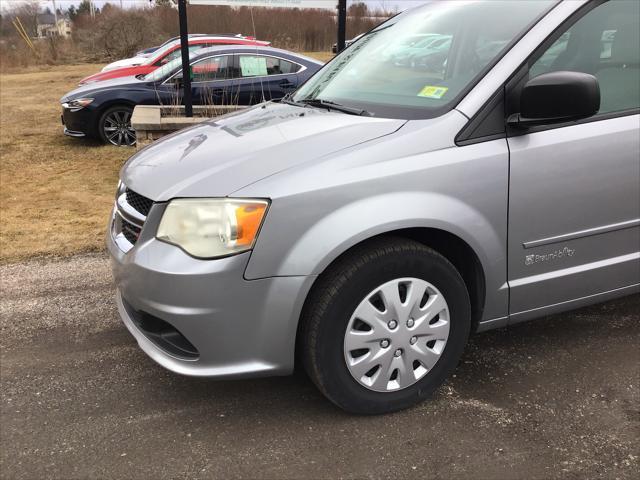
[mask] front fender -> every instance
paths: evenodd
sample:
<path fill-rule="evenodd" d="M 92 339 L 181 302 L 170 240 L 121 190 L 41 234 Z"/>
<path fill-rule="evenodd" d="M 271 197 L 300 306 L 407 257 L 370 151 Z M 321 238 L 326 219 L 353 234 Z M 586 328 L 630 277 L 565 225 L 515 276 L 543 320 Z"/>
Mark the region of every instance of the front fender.
<path fill-rule="evenodd" d="M 408 123 L 396 132 L 339 152 L 324 159 L 304 163 L 239 190 L 234 195 L 251 198 L 270 197 L 272 202 L 245 273 L 246 278 L 253 279 L 273 276 L 318 275 L 335 259 L 353 246 L 373 236 L 409 228 L 425 228 L 438 229 L 456 236 L 474 251 L 483 269 L 486 293 L 483 316 L 487 320 L 506 316 L 508 307 L 506 256 L 508 187 L 508 150 L 505 138 L 463 146 L 455 146 L 451 132 L 458 132 L 467 119 L 455 111 L 436 119 Z"/>
<path fill-rule="evenodd" d="M 490 258 L 500 255 L 499 251 L 486 252 L 482 245 L 498 247 L 500 243 L 499 237 L 490 224 L 477 210 L 455 198 L 435 193 L 411 192 L 404 192 L 379 195 L 353 202 L 327 214 L 324 218 L 320 219 L 295 242 L 278 267 L 277 275 L 305 274 L 319 274 L 342 253 L 358 243 L 377 235 L 408 228 L 434 228 L 454 234 L 471 246 L 484 266 L 490 263 Z M 457 223 L 452 223 L 449 219 L 460 219 L 462 224 L 473 224 L 473 234 L 465 230 Z"/>
<path fill-rule="evenodd" d="M 409 228 L 428 228 L 442 230 L 458 237 L 470 246 L 476 254 L 484 270 L 489 295 L 485 303 L 485 319 L 502 316 L 506 305 L 505 268 L 506 263 L 504 241 L 501 234 L 483 214 L 471 205 L 460 200 L 440 193 L 410 191 L 381 194 L 353 201 L 330 211 L 303 226 L 303 222 L 287 216 L 288 206 L 274 201 L 270 209 L 267 225 L 274 227 L 265 229 L 261 234 L 245 273 L 248 279 L 282 276 L 319 275 L 339 256 L 355 245 L 375 236 Z"/>

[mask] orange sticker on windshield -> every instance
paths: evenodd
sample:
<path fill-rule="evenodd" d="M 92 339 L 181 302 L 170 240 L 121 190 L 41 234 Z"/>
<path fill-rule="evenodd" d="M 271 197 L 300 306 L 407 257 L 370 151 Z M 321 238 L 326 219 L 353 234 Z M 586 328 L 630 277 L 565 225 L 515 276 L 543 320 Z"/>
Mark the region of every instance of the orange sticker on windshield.
<path fill-rule="evenodd" d="M 448 87 L 434 86 L 425 86 L 418 94 L 418 96 L 428 98 L 437 99 L 441 99 L 445 95 L 448 90 Z"/>

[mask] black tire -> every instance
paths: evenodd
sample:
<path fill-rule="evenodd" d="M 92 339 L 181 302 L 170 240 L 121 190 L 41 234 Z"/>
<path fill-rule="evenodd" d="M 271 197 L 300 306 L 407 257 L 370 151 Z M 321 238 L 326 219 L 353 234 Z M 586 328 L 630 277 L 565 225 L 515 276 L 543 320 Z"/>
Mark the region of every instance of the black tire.
<path fill-rule="evenodd" d="M 439 253 L 417 242 L 401 238 L 381 237 L 355 249 L 347 256 L 338 260 L 317 280 L 303 310 L 301 333 L 301 354 L 305 368 L 312 380 L 325 396 L 344 410 L 359 414 L 382 414 L 407 408 L 427 398 L 441 385 L 456 366 L 462 354 L 469 335 L 471 323 L 471 312 L 469 296 L 463 279 L 453 265 Z M 412 277 L 423 279 L 435 286 L 446 298 L 450 315 L 450 330 L 445 348 L 435 366 L 416 383 L 402 390 L 390 392 L 377 392 L 364 387 L 352 377 L 345 362 L 343 348 L 344 336 L 349 321 L 359 302 L 376 287 L 394 279 Z"/>
<path fill-rule="evenodd" d="M 104 143 L 119 146 L 134 146 L 136 142 L 135 139 L 135 132 L 130 128 L 130 124 L 133 108 L 126 105 L 116 105 L 105 110 L 100 117 L 97 126 L 97 132 L 100 138 Z M 114 127 L 113 120 L 114 115 L 118 118 L 122 118 L 122 124 L 126 123 L 129 127 L 125 133 L 116 133 L 115 138 L 109 138 L 112 132 L 107 132 L 105 129 Z M 133 139 L 131 139 L 131 135 L 133 135 Z"/>

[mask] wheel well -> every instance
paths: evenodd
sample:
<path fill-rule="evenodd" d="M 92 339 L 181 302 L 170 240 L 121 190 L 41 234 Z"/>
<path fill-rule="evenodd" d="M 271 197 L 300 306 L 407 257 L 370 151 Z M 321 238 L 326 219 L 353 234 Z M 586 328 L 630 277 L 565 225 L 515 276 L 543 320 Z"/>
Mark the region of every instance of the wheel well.
<path fill-rule="evenodd" d="M 98 124 L 97 125 L 99 128 L 99 122 L 101 118 L 105 111 L 113 107 L 121 106 L 125 106 L 131 108 L 135 108 L 136 104 L 128 101 L 122 100 L 112 100 L 103 105 L 101 105 L 98 111 L 96 116 Z"/>
<path fill-rule="evenodd" d="M 103 105 L 97 110 L 95 115 L 94 134 L 99 139 L 101 135 L 100 130 L 100 122 L 105 112 L 109 109 L 113 107 L 121 106 L 125 106 L 134 109 L 137 104 L 124 100 L 112 100 Z"/>
<path fill-rule="evenodd" d="M 474 251 L 466 242 L 455 235 L 442 230 L 430 228 L 410 228 L 392 231 L 367 239 L 351 247 L 333 260 L 317 278 L 311 288 L 307 296 L 308 300 L 319 280 L 329 268 L 339 260 L 350 254 L 355 248 L 360 247 L 376 238 L 384 236 L 402 237 L 416 241 L 438 252 L 453 264 L 462 277 L 470 297 L 472 321 L 472 332 L 475 331 L 483 313 L 485 298 L 485 278 L 483 269 L 479 259 Z M 302 320 L 298 326 L 296 344 L 296 351 L 300 343 L 301 333 L 304 327 Z"/>
<path fill-rule="evenodd" d="M 395 235 L 409 238 L 428 246 L 442 255 L 454 265 L 464 280 L 470 298 L 472 318 L 472 331 L 474 331 L 482 317 L 485 299 L 485 275 L 480 261 L 475 252 L 466 242 L 455 235 L 439 229 L 423 228 L 417 228 L 391 232 Z"/>

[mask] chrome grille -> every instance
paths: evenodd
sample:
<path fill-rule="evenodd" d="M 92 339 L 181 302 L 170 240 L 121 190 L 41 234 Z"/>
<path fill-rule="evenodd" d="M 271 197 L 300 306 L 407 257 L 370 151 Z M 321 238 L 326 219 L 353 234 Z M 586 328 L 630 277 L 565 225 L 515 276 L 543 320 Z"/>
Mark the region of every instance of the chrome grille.
<path fill-rule="evenodd" d="M 133 245 L 137 242 L 142 229 L 133 224 L 123 219 L 122 220 L 122 233 L 127 240 Z"/>
<path fill-rule="evenodd" d="M 153 203 L 153 201 L 133 191 L 126 187 L 125 193 L 126 199 L 129 205 L 133 207 L 137 211 L 143 215 L 147 216 Z"/>
<path fill-rule="evenodd" d="M 153 204 L 153 201 L 127 188 L 121 184 L 118 189 L 114 210 L 112 225 L 112 235 L 115 242 L 122 251 L 127 252 L 135 245 L 139 238 L 147 216 Z"/>

